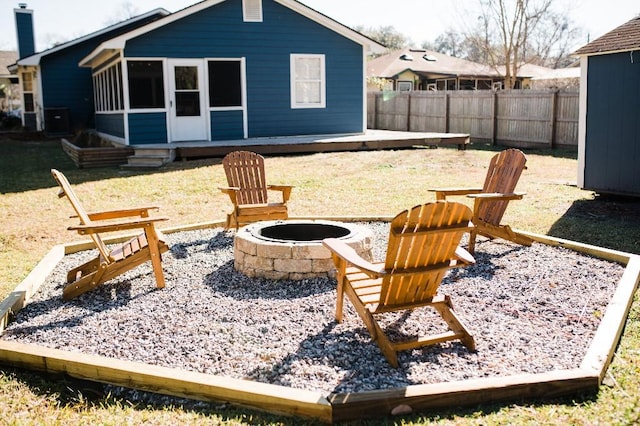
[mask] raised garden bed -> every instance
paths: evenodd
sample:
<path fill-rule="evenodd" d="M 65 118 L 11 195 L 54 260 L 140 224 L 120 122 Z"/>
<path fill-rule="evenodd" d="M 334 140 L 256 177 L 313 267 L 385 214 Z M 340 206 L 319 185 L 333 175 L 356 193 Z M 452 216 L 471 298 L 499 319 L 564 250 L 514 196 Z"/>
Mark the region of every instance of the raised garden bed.
<path fill-rule="evenodd" d="M 65 138 L 61 139 L 62 148 L 75 164 L 79 168 L 103 167 L 126 164 L 128 161 L 128 157 L 134 155 L 134 149 L 129 147 L 115 145 L 111 142 L 104 139 L 95 134 L 86 132 L 78 134 L 71 142 Z"/>

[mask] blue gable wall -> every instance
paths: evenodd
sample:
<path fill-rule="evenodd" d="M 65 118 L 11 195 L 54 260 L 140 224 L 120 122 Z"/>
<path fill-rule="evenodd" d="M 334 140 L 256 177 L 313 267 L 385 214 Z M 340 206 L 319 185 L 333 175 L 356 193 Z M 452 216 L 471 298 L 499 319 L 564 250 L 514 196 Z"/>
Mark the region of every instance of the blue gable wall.
<path fill-rule="evenodd" d="M 94 126 L 93 117 L 94 113 L 92 71 L 86 68 L 79 68 L 78 63 L 102 42 L 113 37 L 124 33 L 156 19 L 156 16 L 117 29 L 49 54 L 43 54 L 40 64 L 41 70 L 44 108 L 69 108 L 70 130 L 89 128 Z"/>
<path fill-rule="evenodd" d="M 636 51 L 632 57 L 629 52 L 592 56 L 588 57 L 587 109 L 586 128 L 584 188 L 601 192 L 619 193 L 640 195 L 640 175 L 637 170 L 640 159 L 640 62 L 632 60 L 633 56 L 640 56 L 640 52 Z"/>
<path fill-rule="evenodd" d="M 241 0 L 229 0 L 169 24 L 127 42 L 125 57 L 212 58 L 246 58 L 248 118 L 248 136 L 253 137 L 352 132 L 361 132 L 363 125 L 363 59 L 362 46 L 295 12 L 270 0 L 263 0 L 263 23 L 243 22 Z M 291 109 L 290 102 L 290 53 L 315 54 L 326 54 L 326 109 Z"/>

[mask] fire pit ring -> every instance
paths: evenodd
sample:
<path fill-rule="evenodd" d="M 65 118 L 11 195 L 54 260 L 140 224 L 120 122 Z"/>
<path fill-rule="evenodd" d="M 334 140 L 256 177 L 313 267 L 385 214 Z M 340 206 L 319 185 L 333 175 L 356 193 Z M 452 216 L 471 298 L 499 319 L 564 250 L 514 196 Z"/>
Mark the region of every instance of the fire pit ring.
<path fill-rule="evenodd" d="M 356 224 L 323 220 L 279 220 L 254 223 L 239 229 L 234 240 L 234 268 L 250 277 L 259 277 L 271 279 L 283 279 L 298 280 L 324 276 L 335 277 L 335 269 L 329 250 L 322 246 L 322 238 L 338 238 L 353 248 L 364 258 L 371 260 L 373 234 L 370 229 Z"/>

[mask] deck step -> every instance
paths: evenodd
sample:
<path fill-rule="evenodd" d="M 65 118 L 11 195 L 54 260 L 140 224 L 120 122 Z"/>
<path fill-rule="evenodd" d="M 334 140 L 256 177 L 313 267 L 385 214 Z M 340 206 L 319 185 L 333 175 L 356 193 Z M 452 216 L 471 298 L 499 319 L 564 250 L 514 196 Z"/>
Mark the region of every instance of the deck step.
<path fill-rule="evenodd" d="M 122 165 L 121 168 L 136 169 L 140 169 L 159 168 L 168 163 L 172 162 L 175 158 L 175 149 L 168 148 L 164 149 L 152 148 L 144 148 L 134 147 L 135 153 L 127 158 L 127 164 Z"/>

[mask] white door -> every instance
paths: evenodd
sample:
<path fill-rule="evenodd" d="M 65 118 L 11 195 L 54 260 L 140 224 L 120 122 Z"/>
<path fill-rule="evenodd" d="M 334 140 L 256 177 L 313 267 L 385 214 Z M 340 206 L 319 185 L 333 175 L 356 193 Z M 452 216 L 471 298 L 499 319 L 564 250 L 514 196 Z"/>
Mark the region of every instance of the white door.
<path fill-rule="evenodd" d="M 207 121 L 206 116 L 208 109 L 205 104 L 205 98 L 203 82 L 203 60 L 192 60 L 174 59 L 168 61 L 169 69 L 170 113 L 171 142 L 184 141 L 201 141 L 208 140 Z"/>

